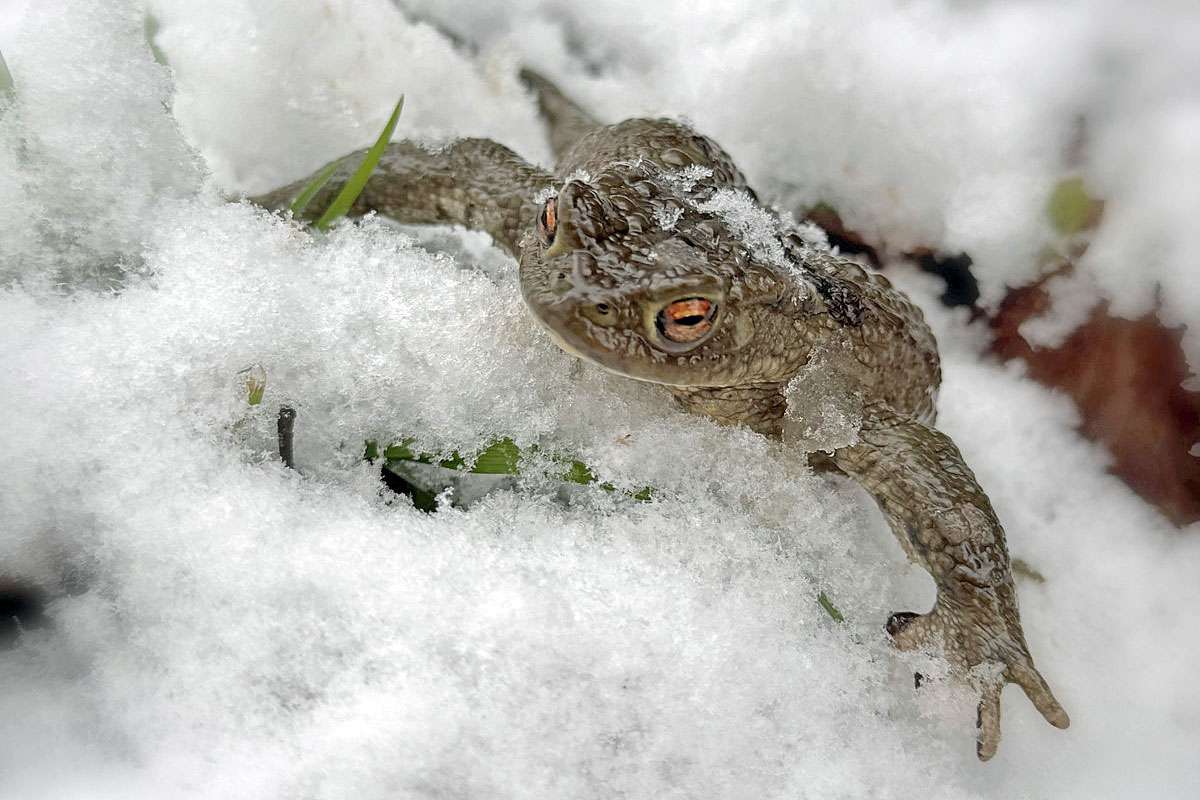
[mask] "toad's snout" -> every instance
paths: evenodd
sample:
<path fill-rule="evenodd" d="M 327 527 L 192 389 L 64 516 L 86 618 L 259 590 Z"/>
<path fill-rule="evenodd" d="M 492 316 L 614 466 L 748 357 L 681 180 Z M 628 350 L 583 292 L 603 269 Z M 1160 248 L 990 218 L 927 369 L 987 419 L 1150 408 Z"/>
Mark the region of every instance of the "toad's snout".
<path fill-rule="evenodd" d="M 564 296 L 574 288 L 575 284 L 570 275 L 564 271 L 557 271 L 551 275 L 548 282 L 551 293 L 558 297 Z"/>

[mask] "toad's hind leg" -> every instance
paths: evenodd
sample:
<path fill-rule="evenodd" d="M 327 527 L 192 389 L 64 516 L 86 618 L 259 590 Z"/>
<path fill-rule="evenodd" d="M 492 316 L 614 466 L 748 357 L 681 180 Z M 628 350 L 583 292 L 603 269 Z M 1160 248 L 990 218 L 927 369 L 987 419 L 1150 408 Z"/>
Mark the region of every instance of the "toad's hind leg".
<path fill-rule="evenodd" d="M 390 143 L 349 213 L 352 217 L 372 210 L 399 222 L 421 224 L 457 224 L 489 233 L 500 247 L 516 257 L 523 232 L 531 227 L 538 211 L 536 200 L 538 193 L 551 184 L 550 174 L 526 162 L 506 147 L 485 139 L 463 139 L 433 150 L 407 141 Z M 365 151 L 358 151 L 336 161 L 332 176 L 309 202 L 302 216 L 315 218 L 327 207 L 361 162 Z M 268 209 L 286 209 L 313 178 L 309 177 L 250 200 Z"/>
<path fill-rule="evenodd" d="M 520 74 L 522 80 L 535 94 L 541 115 L 547 127 L 547 136 L 556 160 L 560 161 L 566 152 L 587 133 L 602 126 L 600 122 L 562 92 L 557 85 L 536 71 L 524 67 Z"/>

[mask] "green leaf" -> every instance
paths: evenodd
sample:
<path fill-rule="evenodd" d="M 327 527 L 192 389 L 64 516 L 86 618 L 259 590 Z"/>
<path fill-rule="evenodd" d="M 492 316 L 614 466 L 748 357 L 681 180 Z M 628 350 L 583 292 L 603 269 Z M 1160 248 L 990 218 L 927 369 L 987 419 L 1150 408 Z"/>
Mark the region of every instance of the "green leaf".
<path fill-rule="evenodd" d="M 567 471 L 563 476 L 563 480 L 582 485 L 586 485 L 595 481 L 596 477 L 587 465 L 577 460 L 573 460 L 570 464 Z"/>
<path fill-rule="evenodd" d="M 818 594 L 817 600 L 820 605 L 834 621 L 839 623 L 844 622 L 844 617 L 841 613 L 831 602 L 823 591 Z"/>
<path fill-rule="evenodd" d="M 324 186 L 332 176 L 341 162 L 335 160 L 322 169 L 304 188 L 300 194 L 290 206 L 290 210 L 295 218 L 299 218 L 312 199 Z"/>
<path fill-rule="evenodd" d="M 438 462 L 438 465 L 444 468 L 454 470 L 462 470 L 466 463 L 465 459 L 457 451 L 453 451 L 448 457 Z M 421 454 L 425 457 L 429 457 L 425 454 Z"/>
<path fill-rule="evenodd" d="M 324 231 L 335 221 L 347 213 L 361 193 L 391 139 L 404 103 L 403 94 L 396 105 L 384 129 L 374 144 L 367 152 L 358 168 L 314 225 L 319 230 Z"/>
<path fill-rule="evenodd" d="M 523 452 L 511 439 L 506 437 L 493 442 L 477 456 L 472 466 L 467 470 L 467 460 L 456 450 L 441 460 L 434 454 L 416 452 L 410 447 L 415 440 L 410 437 L 383 448 L 382 453 L 386 463 L 404 461 L 412 463 L 434 464 L 447 469 L 471 472 L 477 474 L 506 475 L 520 475 L 519 463 Z M 596 483 L 597 479 L 591 468 L 579 460 L 556 459 L 568 465 L 566 471 L 559 476 L 564 481 L 581 485 Z M 381 455 L 377 441 L 367 439 L 364 443 L 364 460 L 373 461 Z M 626 492 L 627 495 L 640 502 L 649 502 L 653 497 L 654 487 L 645 487 L 636 492 Z M 617 491 L 616 487 L 604 482 L 599 487 L 607 492 Z M 529 453 L 538 450 L 535 446 L 529 448 Z"/>
<path fill-rule="evenodd" d="M 503 474 L 514 475 L 518 474 L 518 463 L 521 453 L 519 448 L 511 439 L 505 438 L 496 442 L 483 451 L 477 458 L 470 472 L 481 474 Z"/>
<path fill-rule="evenodd" d="M 397 460 L 420 461 L 423 463 L 431 463 L 429 458 L 419 459 L 415 453 L 409 447 L 414 440 L 410 438 L 406 438 L 385 448 L 384 453 L 384 458 L 388 460 Z"/>
<path fill-rule="evenodd" d="M 438 509 L 437 494 L 433 491 L 412 482 L 402 469 L 393 462 L 386 462 L 384 466 L 385 471 L 392 476 L 387 485 L 398 493 L 409 497 L 415 509 L 428 513 L 435 513 Z"/>
<path fill-rule="evenodd" d="M 438 509 L 437 495 L 434 492 L 409 484 L 409 491 L 406 492 L 410 497 L 414 507 L 418 510 L 427 513 L 435 513 Z"/>
<path fill-rule="evenodd" d="M 1076 177 L 1062 180 L 1054 187 L 1047 205 L 1047 211 L 1054 228 L 1061 234 L 1070 235 L 1085 229 L 1094 223 L 1098 203 L 1087 192 L 1082 178 Z"/>

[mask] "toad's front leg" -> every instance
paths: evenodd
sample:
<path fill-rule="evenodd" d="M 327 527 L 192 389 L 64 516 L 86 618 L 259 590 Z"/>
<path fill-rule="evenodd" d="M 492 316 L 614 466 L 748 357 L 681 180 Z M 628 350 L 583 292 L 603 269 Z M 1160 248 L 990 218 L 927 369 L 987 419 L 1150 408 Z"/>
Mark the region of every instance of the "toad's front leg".
<path fill-rule="evenodd" d="M 908 555 L 927 569 L 936 581 L 938 596 L 933 610 L 923 615 L 907 612 L 893 614 L 886 627 L 900 648 L 940 647 L 954 667 L 964 671 L 980 693 L 977 753 L 982 761 L 994 756 L 1000 739 L 1000 693 L 1007 681 L 1019 684 L 1047 721 L 1059 728 L 1068 728 L 1069 718 L 1035 667 L 1021 627 L 1003 530 L 988 500 L 950 438 L 919 422 L 896 414 L 884 405 L 867 407 L 858 444 L 835 451 L 834 463 L 872 493 Z"/>

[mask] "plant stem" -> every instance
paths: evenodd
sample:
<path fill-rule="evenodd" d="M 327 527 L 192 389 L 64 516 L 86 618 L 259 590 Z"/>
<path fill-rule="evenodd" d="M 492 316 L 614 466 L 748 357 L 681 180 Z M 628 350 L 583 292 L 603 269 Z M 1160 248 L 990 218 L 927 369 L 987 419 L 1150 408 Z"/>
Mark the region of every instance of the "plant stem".
<path fill-rule="evenodd" d="M 295 469 L 294 459 L 293 440 L 294 425 L 296 414 L 295 409 L 286 405 L 280 407 L 277 422 L 278 444 L 280 457 L 287 468 Z"/>

